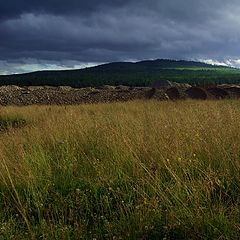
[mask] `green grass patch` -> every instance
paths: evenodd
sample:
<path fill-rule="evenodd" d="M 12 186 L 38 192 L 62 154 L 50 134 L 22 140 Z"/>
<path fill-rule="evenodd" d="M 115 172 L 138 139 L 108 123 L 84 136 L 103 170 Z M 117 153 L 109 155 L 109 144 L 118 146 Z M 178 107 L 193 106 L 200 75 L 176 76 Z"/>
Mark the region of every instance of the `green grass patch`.
<path fill-rule="evenodd" d="M 4 131 L 15 128 L 20 128 L 26 125 L 27 123 L 26 119 L 25 119 L 22 117 L 17 115 L 15 116 L 0 116 L 0 131 Z"/>

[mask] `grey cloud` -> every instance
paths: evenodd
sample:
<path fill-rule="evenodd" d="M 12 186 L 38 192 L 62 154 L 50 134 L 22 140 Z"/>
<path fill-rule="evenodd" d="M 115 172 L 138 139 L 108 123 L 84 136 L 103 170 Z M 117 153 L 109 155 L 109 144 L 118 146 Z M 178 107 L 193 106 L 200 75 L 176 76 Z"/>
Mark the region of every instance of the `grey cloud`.
<path fill-rule="evenodd" d="M 97 0 L 90 0 L 86 1 L 72 0 L 64 1 L 66 0 L 40 0 L 42 1 L 36 0 L 9 0 L 7 1 L 0 1 L 0 19 L 4 19 L 8 18 L 17 17 L 22 14 L 29 13 L 48 13 L 56 15 L 67 15 L 88 14 L 92 12 L 95 12 L 103 8 L 121 7 L 133 0 L 105 0 L 101 1 Z"/>
<path fill-rule="evenodd" d="M 240 38 L 239 25 L 240 19 L 239 15 L 240 5 L 239 1 L 233 0 L 226 1 L 220 0 L 180 0 L 176 1 L 162 0 L 116 0 L 105 0 L 101 1 L 93 0 L 83 1 L 71 0 L 67 1 L 53 0 L 44 1 L 32 0 L 16 1 L 10 0 L 6 2 L 0 1 L 0 61 L 1 59 L 0 70 L 6 68 L 6 62 L 12 66 L 9 62 L 13 61 L 21 63 L 22 59 L 28 59 L 40 61 L 39 66 L 47 67 L 44 62 L 52 61 L 51 66 L 60 65 L 67 66 L 67 62 L 72 61 L 83 63 L 98 63 L 133 59 L 136 60 L 153 58 L 200 59 L 213 59 L 221 61 L 228 59 L 238 59 L 240 52 L 238 45 Z"/>

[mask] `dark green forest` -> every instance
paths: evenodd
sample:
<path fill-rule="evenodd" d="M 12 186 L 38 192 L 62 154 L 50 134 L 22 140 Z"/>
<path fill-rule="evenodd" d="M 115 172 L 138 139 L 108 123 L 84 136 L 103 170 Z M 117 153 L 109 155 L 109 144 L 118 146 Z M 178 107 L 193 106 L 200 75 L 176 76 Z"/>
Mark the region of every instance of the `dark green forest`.
<path fill-rule="evenodd" d="M 36 86 L 46 85 L 53 86 L 91 87 L 96 87 L 104 85 L 116 85 L 139 86 L 150 86 L 154 81 L 161 80 L 167 80 L 182 83 L 186 83 L 203 86 L 216 84 L 229 83 L 240 83 L 240 69 L 220 66 L 215 66 L 199 62 L 187 61 L 165 60 L 152 60 L 147 61 L 143 61 L 135 63 L 121 62 L 111 63 L 83 69 L 75 70 L 53 71 L 43 71 L 21 74 L 0 76 L 0 85 Z"/>

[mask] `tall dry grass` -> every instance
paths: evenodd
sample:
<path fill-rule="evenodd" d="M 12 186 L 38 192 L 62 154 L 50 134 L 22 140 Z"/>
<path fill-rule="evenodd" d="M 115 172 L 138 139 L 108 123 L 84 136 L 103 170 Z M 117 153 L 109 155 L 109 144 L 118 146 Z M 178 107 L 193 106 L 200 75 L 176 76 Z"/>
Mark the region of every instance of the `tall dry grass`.
<path fill-rule="evenodd" d="M 172 102 L 137 101 L 128 103 L 70 106 L 41 106 L 0 108 L 1 116 L 10 119 L 20 118 L 26 120 L 26 126 L 19 128 L 10 128 L 0 133 L 0 238 L 5 239 L 172 239 L 238 239 L 240 232 L 240 191 L 240 101 L 194 101 Z"/>

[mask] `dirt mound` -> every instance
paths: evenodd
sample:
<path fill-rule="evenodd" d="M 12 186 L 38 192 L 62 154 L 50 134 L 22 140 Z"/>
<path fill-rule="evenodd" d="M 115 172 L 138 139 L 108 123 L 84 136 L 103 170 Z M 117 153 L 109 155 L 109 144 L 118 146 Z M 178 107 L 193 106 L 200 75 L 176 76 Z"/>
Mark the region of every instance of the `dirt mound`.
<path fill-rule="evenodd" d="M 146 93 L 152 88 L 144 87 L 139 88 L 135 87 L 130 88 L 126 86 L 111 87 L 109 86 L 101 88 L 94 88 L 90 87 L 86 88 L 80 88 L 80 89 L 62 86 L 58 87 L 45 86 L 37 87 L 39 86 L 24 87 L 20 88 L 15 86 L 4 86 L 0 88 L 0 105 L 4 106 L 11 105 L 16 105 L 20 106 L 24 105 L 41 104 L 45 105 L 52 104 L 56 105 L 90 103 L 102 103 L 126 101 L 141 99 L 152 98 L 158 100 L 167 100 L 168 98 L 162 90 L 158 90 L 153 93 L 151 97 L 146 97 Z"/>
<path fill-rule="evenodd" d="M 145 98 L 148 99 L 163 100 L 169 100 L 169 96 L 163 91 L 155 88 L 150 88 L 152 89 L 146 89 L 145 94 Z"/>
<path fill-rule="evenodd" d="M 168 88 L 165 93 L 168 95 L 169 99 L 174 100 L 180 99 L 181 98 L 181 94 L 178 88 L 176 87 L 170 87 L 172 88 Z"/>
<path fill-rule="evenodd" d="M 56 88 L 60 91 L 71 91 L 74 89 L 72 87 L 68 86 L 60 86 Z"/>
<path fill-rule="evenodd" d="M 0 88 L 0 92 L 12 92 L 22 90 L 23 88 L 13 85 L 10 85 L 6 86 L 1 86 Z"/>
<path fill-rule="evenodd" d="M 210 95 L 204 88 L 196 87 L 192 87 L 188 89 L 185 92 L 189 98 L 193 99 L 206 100 L 212 97 Z"/>
<path fill-rule="evenodd" d="M 169 97 L 168 96 L 164 91 L 157 89 L 151 99 L 162 101 L 165 100 L 169 100 Z"/>
<path fill-rule="evenodd" d="M 44 105 L 69 105 L 85 103 L 97 103 L 120 102 L 141 99 L 170 100 L 184 99 L 188 98 L 204 100 L 214 98 L 221 99 L 229 97 L 240 98 L 240 87 L 236 86 L 227 87 L 223 88 L 217 87 L 210 88 L 207 92 L 204 88 L 194 87 L 188 88 L 188 86 L 182 87 L 172 87 L 163 89 L 159 89 L 148 87 L 139 87 L 117 86 L 118 87 L 105 86 L 98 88 L 89 87 L 81 89 L 64 86 L 57 87 L 45 86 L 17 87 L 19 86 L 2 86 L 0 89 L 0 105 L 4 106 L 11 105 L 16 105 L 20 106 L 25 105 L 39 104 Z"/>
<path fill-rule="evenodd" d="M 217 99 L 225 99 L 230 97 L 229 93 L 224 89 L 216 87 L 211 87 L 213 88 L 208 88 L 207 91 Z"/>
<path fill-rule="evenodd" d="M 107 90 L 115 90 L 116 87 L 114 86 L 108 85 L 104 85 L 99 87 L 96 89 Z"/>
<path fill-rule="evenodd" d="M 156 88 L 152 88 L 146 91 L 145 92 L 145 98 L 148 99 L 152 99 L 157 90 Z"/>
<path fill-rule="evenodd" d="M 240 84 L 219 84 L 221 85 L 217 85 L 217 87 L 222 88 L 226 89 L 224 88 L 230 88 L 235 87 L 240 88 Z"/>
<path fill-rule="evenodd" d="M 236 86 L 231 86 L 233 87 L 224 88 L 225 92 L 226 90 L 232 98 L 240 98 L 240 87 Z"/>
<path fill-rule="evenodd" d="M 26 89 L 30 91 L 41 90 L 45 89 L 44 88 L 44 86 L 29 86 L 24 89 Z"/>
<path fill-rule="evenodd" d="M 151 87 L 153 88 L 162 89 L 167 89 L 173 87 L 181 88 L 186 90 L 187 89 L 191 87 L 191 85 L 184 83 L 179 83 L 166 80 L 161 80 L 153 82 L 153 83 Z"/>
<path fill-rule="evenodd" d="M 121 85 L 117 86 L 116 86 L 115 90 L 117 90 L 119 92 L 129 92 L 131 90 L 130 87 Z"/>

